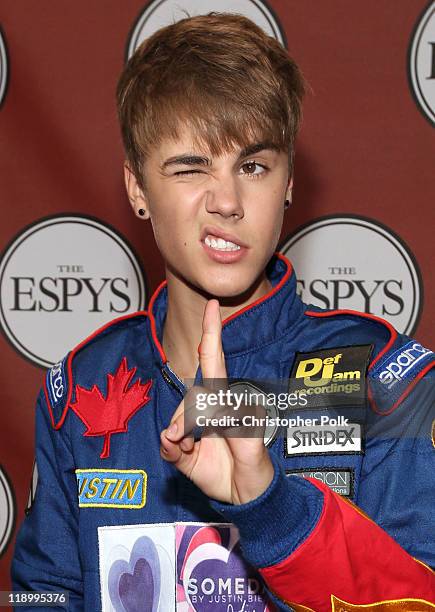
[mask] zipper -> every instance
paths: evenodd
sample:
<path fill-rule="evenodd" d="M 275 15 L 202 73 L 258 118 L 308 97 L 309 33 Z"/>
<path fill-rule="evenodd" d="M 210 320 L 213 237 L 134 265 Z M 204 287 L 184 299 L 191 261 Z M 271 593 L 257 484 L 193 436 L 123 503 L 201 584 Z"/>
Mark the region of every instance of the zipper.
<path fill-rule="evenodd" d="M 186 391 L 186 388 L 184 384 L 170 368 L 167 362 L 161 369 L 162 375 L 167 384 L 178 391 L 183 397 Z"/>

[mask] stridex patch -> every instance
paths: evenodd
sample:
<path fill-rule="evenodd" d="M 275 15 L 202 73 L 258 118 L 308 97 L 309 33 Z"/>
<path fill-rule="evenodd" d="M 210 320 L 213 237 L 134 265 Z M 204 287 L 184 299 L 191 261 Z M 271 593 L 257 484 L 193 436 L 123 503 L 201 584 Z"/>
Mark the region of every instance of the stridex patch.
<path fill-rule="evenodd" d="M 427 366 L 434 360 L 434 352 L 425 348 L 419 343 L 415 341 L 410 341 L 395 351 L 387 355 L 387 357 L 376 364 L 369 374 L 372 390 L 376 403 L 382 406 L 386 405 L 390 406 L 398 401 L 407 388 L 422 371 Z"/>
<path fill-rule="evenodd" d="M 289 384 L 289 392 L 306 398 L 307 402 L 304 407 L 308 409 L 316 408 L 350 406 L 365 406 L 366 400 L 366 376 L 372 345 L 357 345 L 359 346 L 335 347 L 304 353 L 297 353 L 290 377 Z"/>
<path fill-rule="evenodd" d="M 284 440 L 284 451 L 286 457 L 313 455 L 363 454 L 362 441 L 362 428 L 360 423 L 349 423 L 347 419 L 343 419 L 343 424 L 321 426 L 315 425 L 287 428 L 286 438 Z"/>
<path fill-rule="evenodd" d="M 353 497 L 354 493 L 354 483 L 355 477 L 354 472 L 354 468 L 305 468 L 289 470 L 286 470 L 286 476 L 295 475 L 307 478 L 313 478 L 322 482 L 326 485 L 330 487 L 332 491 L 345 497 Z"/>
<path fill-rule="evenodd" d="M 78 504 L 80 508 L 87 507 L 97 507 L 131 509 L 138 509 L 144 507 L 146 502 L 147 480 L 147 474 L 142 470 L 98 469 L 75 469 L 77 481 L 78 491 Z"/>

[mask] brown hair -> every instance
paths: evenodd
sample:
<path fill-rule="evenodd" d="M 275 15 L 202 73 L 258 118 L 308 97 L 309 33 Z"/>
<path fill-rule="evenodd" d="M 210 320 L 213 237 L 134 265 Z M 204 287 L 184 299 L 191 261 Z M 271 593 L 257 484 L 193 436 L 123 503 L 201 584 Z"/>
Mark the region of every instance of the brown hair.
<path fill-rule="evenodd" d="M 304 92 L 304 82 L 298 67 L 281 44 L 244 16 L 224 13 L 212 13 L 184 19 L 159 30 L 142 43 L 127 63 L 120 78 L 117 89 L 118 113 L 128 162 L 139 183 L 143 186 L 143 165 L 151 146 L 168 137 L 177 138 L 181 124 L 187 124 L 192 130 L 197 143 L 206 143 L 212 155 L 218 155 L 238 145 L 242 147 L 265 141 L 289 153 L 290 174 L 293 169 L 294 142 L 301 118 L 301 102 Z"/>

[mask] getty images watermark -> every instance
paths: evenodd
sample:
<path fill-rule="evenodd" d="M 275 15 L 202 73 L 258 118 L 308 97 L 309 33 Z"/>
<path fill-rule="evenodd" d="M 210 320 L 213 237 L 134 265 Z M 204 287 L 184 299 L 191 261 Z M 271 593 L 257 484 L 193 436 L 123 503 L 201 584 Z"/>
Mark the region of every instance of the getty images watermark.
<path fill-rule="evenodd" d="M 342 418 L 333 411 L 328 414 L 320 414 L 316 417 L 295 415 L 294 411 L 310 409 L 309 395 L 302 391 L 282 391 L 282 382 L 275 381 L 235 382 L 229 384 L 226 380 L 214 379 L 204 381 L 204 387 L 192 386 L 184 399 L 185 407 L 184 415 L 185 433 L 196 438 L 211 434 L 224 437 L 259 437 L 268 438 L 283 435 L 291 428 L 297 426 L 319 427 L 348 425 L 348 419 Z"/>
<path fill-rule="evenodd" d="M 286 456 L 307 454 L 348 453 L 362 453 L 365 439 L 372 438 L 392 439 L 426 437 L 435 444 L 435 430 L 416 430 L 412 427 L 398 429 L 391 426 L 395 418 L 383 418 L 401 407 L 396 397 L 402 389 L 394 393 L 386 391 L 380 381 L 370 381 L 370 400 L 367 399 L 368 380 L 365 376 L 351 382 L 318 378 L 314 381 L 306 380 L 304 389 L 298 379 L 283 381 L 257 380 L 229 381 L 225 379 L 205 379 L 202 386 L 194 385 L 192 381 L 186 381 L 189 390 L 184 398 L 184 435 L 199 439 L 204 436 L 244 438 L 263 438 L 267 446 L 279 437 L 284 438 Z M 408 401 L 418 402 L 429 391 L 423 379 Z"/>

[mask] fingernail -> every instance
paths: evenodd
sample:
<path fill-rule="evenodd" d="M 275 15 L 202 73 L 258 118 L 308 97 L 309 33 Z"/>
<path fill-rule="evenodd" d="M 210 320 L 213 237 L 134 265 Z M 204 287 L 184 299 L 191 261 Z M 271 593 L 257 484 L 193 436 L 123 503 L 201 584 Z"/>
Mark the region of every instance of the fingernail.
<path fill-rule="evenodd" d="M 172 437 L 176 435 L 177 431 L 178 428 L 176 423 L 174 423 L 170 425 L 170 426 L 167 430 L 166 434 Z"/>

